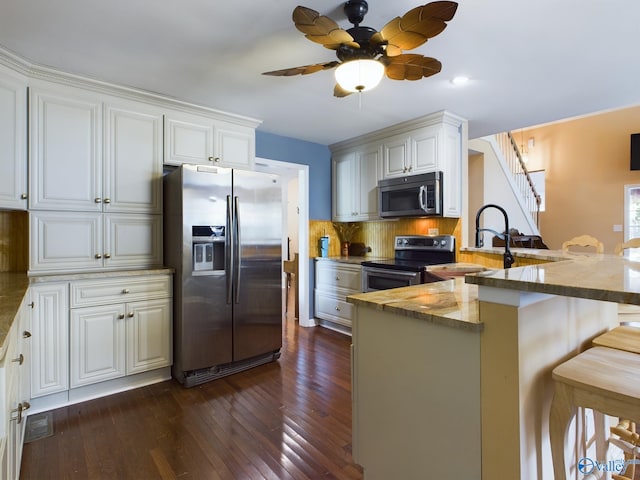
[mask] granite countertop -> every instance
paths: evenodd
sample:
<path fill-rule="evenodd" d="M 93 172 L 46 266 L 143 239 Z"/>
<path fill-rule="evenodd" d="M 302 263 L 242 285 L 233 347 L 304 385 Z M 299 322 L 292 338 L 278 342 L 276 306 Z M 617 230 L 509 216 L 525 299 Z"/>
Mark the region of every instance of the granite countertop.
<path fill-rule="evenodd" d="M 7 346 L 5 342 L 7 336 L 18 312 L 22 301 L 27 291 L 29 284 L 29 280 L 26 273 L 21 273 L 5 272 L 0 274 L 0 360 L 4 357 Z"/>
<path fill-rule="evenodd" d="M 632 258 L 605 254 L 572 254 L 560 252 L 560 261 L 519 267 L 503 270 L 495 270 L 471 274 L 465 277 L 467 283 L 497 288 L 599 300 L 618 303 L 640 305 L 640 262 Z M 551 256 L 553 251 L 549 251 Z"/>
<path fill-rule="evenodd" d="M 124 270 L 114 271 L 92 272 L 65 273 L 63 274 L 35 274 L 29 277 L 30 283 L 57 282 L 61 282 L 78 280 L 99 279 L 112 278 L 124 276 L 128 277 L 159 274 L 173 274 L 175 269 L 163 267 L 136 270 Z"/>
<path fill-rule="evenodd" d="M 401 288 L 352 295 L 347 297 L 347 302 L 359 306 L 363 306 L 401 315 L 421 319 L 437 324 L 479 332 L 483 327 L 479 320 L 477 286 L 465 283 L 463 276 L 456 279 Z"/>
<path fill-rule="evenodd" d="M 529 258 L 539 260 L 543 260 L 551 262 L 555 262 L 570 259 L 581 254 L 574 254 L 562 252 L 561 250 L 536 249 L 522 248 L 510 248 L 510 252 L 516 257 L 525 258 Z M 504 255 L 504 247 L 482 247 L 478 248 L 474 247 L 465 247 L 460 249 L 461 252 L 484 253 L 499 255 Z M 595 255 L 586 253 L 586 255 Z"/>

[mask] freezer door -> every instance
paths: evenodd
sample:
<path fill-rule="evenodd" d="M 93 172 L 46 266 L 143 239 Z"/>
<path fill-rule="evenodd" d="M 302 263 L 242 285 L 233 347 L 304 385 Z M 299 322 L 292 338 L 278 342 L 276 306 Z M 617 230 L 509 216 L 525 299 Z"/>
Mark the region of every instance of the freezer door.
<path fill-rule="evenodd" d="M 232 187 L 232 173 L 231 169 L 189 166 L 183 166 L 183 221 L 182 226 L 183 248 L 181 316 L 179 320 L 179 342 L 176 346 L 182 370 L 187 371 L 205 368 L 233 361 L 232 342 L 233 335 L 232 324 L 231 281 L 232 277 L 231 258 L 231 245 L 229 236 Z M 209 233 L 210 241 L 206 238 Z"/>
<path fill-rule="evenodd" d="M 282 265 L 281 261 L 282 229 L 282 197 L 280 180 L 277 176 L 256 172 L 234 170 L 234 205 L 238 247 L 235 260 L 237 268 L 234 284 L 234 297 L 233 302 L 234 314 L 233 349 L 234 360 L 242 360 L 266 353 L 280 350 L 282 343 Z"/>

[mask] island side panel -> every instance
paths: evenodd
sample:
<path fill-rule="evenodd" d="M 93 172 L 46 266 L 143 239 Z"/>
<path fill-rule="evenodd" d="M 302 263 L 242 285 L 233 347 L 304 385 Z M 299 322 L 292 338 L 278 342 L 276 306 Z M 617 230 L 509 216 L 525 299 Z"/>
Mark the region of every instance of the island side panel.
<path fill-rule="evenodd" d="M 480 333 L 432 323 L 423 319 L 409 317 L 357 305 L 355 312 L 353 331 L 353 452 L 355 461 L 363 466 L 365 478 L 369 480 L 387 480 L 391 478 L 401 478 L 406 480 L 427 478 L 472 480 L 481 478 L 480 387 Z"/>
<path fill-rule="evenodd" d="M 548 424 L 550 403 L 553 393 L 552 368 L 589 347 L 594 337 L 617 324 L 617 304 L 584 299 L 514 292 L 514 306 L 480 301 L 480 317 L 484 325 L 481 344 L 482 446 L 483 478 L 532 478 L 553 480 Z M 567 463 L 574 465 L 585 454 L 584 445 L 569 445 L 567 451 L 574 460 Z M 481 290 L 480 298 L 486 297 Z"/>

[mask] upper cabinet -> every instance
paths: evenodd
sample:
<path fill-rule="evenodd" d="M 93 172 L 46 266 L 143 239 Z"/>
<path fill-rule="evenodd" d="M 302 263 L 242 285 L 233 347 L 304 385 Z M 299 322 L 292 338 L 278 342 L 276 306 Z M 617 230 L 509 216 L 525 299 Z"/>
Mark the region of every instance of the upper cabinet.
<path fill-rule="evenodd" d="M 23 210 L 27 210 L 27 150 L 26 146 L 27 132 L 26 116 L 27 112 L 27 86 L 26 81 L 8 73 L 0 68 L 0 172 L 0 208 Z"/>
<path fill-rule="evenodd" d="M 376 220 L 378 216 L 377 184 L 381 177 L 382 159 L 382 146 L 375 144 L 365 145 L 358 149 L 334 154 L 332 168 L 333 176 L 332 183 L 333 187 L 332 191 L 333 195 L 332 201 L 333 209 L 332 216 L 334 220 L 340 222 Z"/>
<path fill-rule="evenodd" d="M 357 221 L 377 219 L 377 181 L 381 178 L 399 177 L 439 171 L 443 171 L 443 217 L 460 217 L 462 212 L 463 156 L 463 145 L 466 145 L 466 120 L 443 111 L 339 143 L 330 146 L 333 156 L 333 220 L 338 221 Z M 359 152 L 368 152 L 368 161 L 358 161 Z M 372 169 L 372 155 L 377 156 L 378 170 Z M 373 188 L 369 188 L 374 180 L 374 172 L 378 172 Z M 352 167 L 346 167 L 352 161 Z M 362 165 L 369 167 L 362 170 Z"/>
<path fill-rule="evenodd" d="M 248 169 L 253 169 L 255 157 L 255 127 L 242 125 L 205 116 L 186 113 L 179 111 L 170 111 L 165 114 L 165 149 L 164 164 L 179 165 L 185 163 L 239 168 Z"/>
<path fill-rule="evenodd" d="M 161 189 L 162 167 L 162 112 L 143 103 L 128 102 L 78 89 L 50 86 L 46 89 L 35 87 L 30 90 L 30 209 L 41 210 L 111 212 L 162 213 Z"/>

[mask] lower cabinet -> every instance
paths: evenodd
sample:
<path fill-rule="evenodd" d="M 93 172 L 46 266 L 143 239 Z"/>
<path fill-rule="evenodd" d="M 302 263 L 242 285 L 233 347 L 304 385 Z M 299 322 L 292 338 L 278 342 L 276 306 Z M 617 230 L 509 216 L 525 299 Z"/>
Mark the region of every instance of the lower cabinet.
<path fill-rule="evenodd" d="M 153 369 L 171 365 L 171 301 L 167 298 L 154 300 L 76 308 L 71 310 L 70 353 L 71 388 L 138 373 Z"/>
<path fill-rule="evenodd" d="M 345 301 L 347 296 L 361 292 L 361 265 L 328 260 L 316 260 L 314 297 L 315 303 L 315 317 L 321 320 L 326 320 L 330 322 L 351 328 L 352 322 L 352 305 Z"/>
<path fill-rule="evenodd" d="M 11 480 L 17 480 L 19 477 L 23 442 L 26 424 L 26 416 L 30 407 L 29 398 L 29 343 L 28 316 L 26 312 L 26 301 L 22 305 L 5 340 L 6 350 L 0 360 L 0 386 L 2 386 L 0 400 L 0 478 Z"/>
<path fill-rule="evenodd" d="M 31 396 L 34 411 L 41 411 L 166 379 L 170 377 L 169 367 L 172 363 L 172 275 L 163 273 L 130 275 L 124 273 L 97 279 L 73 280 L 69 282 L 43 282 L 29 287 L 33 304 L 31 318 L 32 339 Z M 81 388 L 94 385 L 91 389 Z"/>

